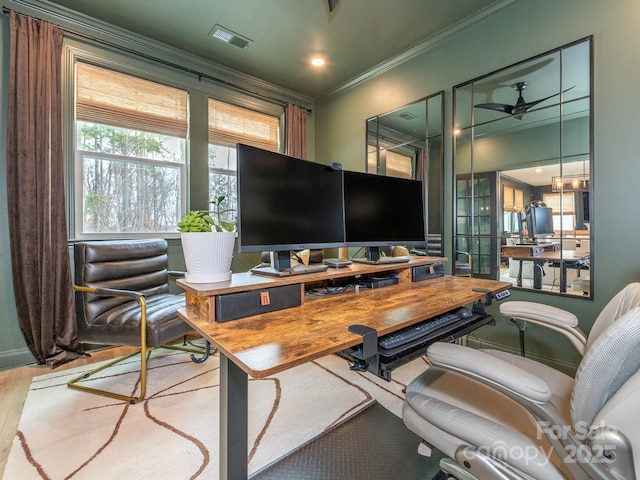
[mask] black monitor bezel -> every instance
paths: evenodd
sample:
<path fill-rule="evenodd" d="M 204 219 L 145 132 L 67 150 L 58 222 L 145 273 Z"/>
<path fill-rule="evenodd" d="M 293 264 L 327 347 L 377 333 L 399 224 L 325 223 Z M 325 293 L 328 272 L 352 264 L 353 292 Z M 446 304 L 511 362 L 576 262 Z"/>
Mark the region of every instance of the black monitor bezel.
<path fill-rule="evenodd" d="M 377 247 L 400 246 L 426 246 L 426 214 L 424 192 L 422 182 L 418 180 L 379 175 L 368 173 L 348 171 L 343 171 L 343 177 L 352 175 L 364 181 L 370 180 L 373 185 L 379 185 L 371 189 L 372 194 L 385 194 L 385 184 L 390 185 L 396 184 L 401 185 L 414 185 L 416 189 L 416 197 L 410 206 L 420 205 L 421 207 L 418 214 L 408 206 L 405 212 L 412 212 L 412 219 L 421 223 L 422 236 L 413 238 L 403 235 L 392 238 L 386 236 L 375 237 L 365 240 L 361 238 L 355 239 L 349 237 L 348 222 L 349 222 L 346 203 L 348 200 L 347 184 L 348 180 L 345 180 L 344 190 L 345 212 L 344 218 L 345 222 L 345 246 L 352 247 Z M 380 220 L 380 228 L 375 230 L 381 233 L 386 232 L 385 227 L 384 220 Z M 418 203 L 418 190 L 420 203 Z"/>
<path fill-rule="evenodd" d="M 340 183 L 343 184 L 341 173 L 335 166 L 305 160 L 243 144 L 237 144 L 237 196 L 238 200 L 237 223 L 237 248 L 239 253 L 244 253 L 270 251 L 298 251 L 308 249 L 338 248 L 345 245 L 344 236 L 344 209 L 334 211 L 336 225 L 340 224 L 342 229 L 341 237 L 329 240 L 301 242 L 297 241 L 277 243 L 272 242 L 259 244 L 245 242 L 243 237 L 242 196 L 241 188 L 243 188 L 243 154 L 258 154 L 277 157 L 290 162 L 303 162 L 297 164 L 318 172 L 329 171 L 340 177 Z M 341 204 L 343 200 L 342 185 L 340 196 Z M 314 195 L 312 190 L 309 195 Z M 314 211 L 308 214 L 313 215 Z"/>

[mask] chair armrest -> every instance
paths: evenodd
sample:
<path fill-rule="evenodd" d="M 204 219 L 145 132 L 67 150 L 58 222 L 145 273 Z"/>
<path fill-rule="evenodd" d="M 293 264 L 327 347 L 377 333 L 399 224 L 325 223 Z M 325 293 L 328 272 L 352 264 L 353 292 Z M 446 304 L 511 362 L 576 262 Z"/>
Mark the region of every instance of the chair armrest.
<path fill-rule="evenodd" d="M 500 304 L 499 309 L 501 314 L 507 317 L 527 322 L 531 322 L 559 332 L 569 339 L 582 356 L 586 349 L 587 339 L 586 335 L 582 332 L 578 326 L 578 319 L 574 314 L 562 309 L 548 305 L 534 302 L 524 301 L 511 301 Z"/>
<path fill-rule="evenodd" d="M 144 298 L 146 296 L 143 294 L 138 292 L 127 290 L 112 289 L 106 288 L 98 288 L 82 286 L 74 285 L 74 290 L 80 292 L 89 293 L 100 296 L 114 297 L 119 296 L 124 296 L 129 297 L 139 302 L 140 298 Z"/>
<path fill-rule="evenodd" d="M 472 256 L 473 255 L 469 252 L 458 250 L 456 250 L 455 253 L 461 255 L 466 256 L 467 260 L 467 263 L 471 263 Z"/>
<path fill-rule="evenodd" d="M 550 387 L 540 378 L 514 365 L 510 364 L 479 350 L 455 344 L 441 342 L 437 342 L 428 347 L 427 356 L 430 362 L 434 365 L 456 371 L 498 388 L 503 391 L 507 391 L 535 404 L 547 404 L 551 397 Z"/>

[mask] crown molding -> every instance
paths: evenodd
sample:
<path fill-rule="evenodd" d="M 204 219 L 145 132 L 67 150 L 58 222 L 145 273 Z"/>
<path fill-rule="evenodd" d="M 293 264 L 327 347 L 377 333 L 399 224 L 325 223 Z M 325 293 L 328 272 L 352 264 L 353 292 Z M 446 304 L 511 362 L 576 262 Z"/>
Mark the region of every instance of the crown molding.
<path fill-rule="evenodd" d="M 406 62 L 434 48 L 441 43 L 457 35 L 466 29 L 488 17 L 499 13 L 523 1 L 524 0 L 504 0 L 485 8 L 471 16 L 456 23 L 422 41 L 415 46 L 404 52 L 380 64 L 320 96 L 315 98 L 316 101 L 323 100 L 335 95 L 341 94 L 393 69 Z"/>
<path fill-rule="evenodd" d="M 277 86 L 262 80 L 215 63 L 198 56 L 96 19 L 64 7 L 42 0 L 4 0 L 3 7 L 14 11 L 50 22 L 64 29 L 66 33 L 89 39 L 140 54 L 146 57 L 156 58 L 164 63 L 170 63 L 190 72 L 196 77 L 200 75 L 215 78 L 218 83 L 231 89 L 241 90 L 245 93 L 263 98 L 270 98 L 281 103 L 291 102 L 306 108 L 312 108 L 314 103 L 312 98 Z"/>

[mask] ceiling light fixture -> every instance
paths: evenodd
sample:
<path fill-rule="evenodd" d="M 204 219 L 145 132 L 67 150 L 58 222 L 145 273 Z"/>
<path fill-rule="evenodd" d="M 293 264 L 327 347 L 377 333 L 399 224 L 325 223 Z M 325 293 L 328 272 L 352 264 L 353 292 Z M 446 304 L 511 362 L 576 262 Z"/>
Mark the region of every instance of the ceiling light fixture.
<path fill-rule="evenodd" d="M 316 67 L 319 67 L 324 65 L 325 61 L 323 58 L 317 57 L 311 60 L 312 65 Z"/>
<path fill-rule="evenodd" d="M 213 28 L 209 34 L 212 37 L 233 45 L 242 49 L 246 48 L 253 41 L 228 29 L 217 24 Z"/>
<path fill-rule="evenodd" d="M 552 176 L 552 192 L 569 191 L 588 191 L 590 183 L 589 174 L 577 174 L 579 175 Z"/>

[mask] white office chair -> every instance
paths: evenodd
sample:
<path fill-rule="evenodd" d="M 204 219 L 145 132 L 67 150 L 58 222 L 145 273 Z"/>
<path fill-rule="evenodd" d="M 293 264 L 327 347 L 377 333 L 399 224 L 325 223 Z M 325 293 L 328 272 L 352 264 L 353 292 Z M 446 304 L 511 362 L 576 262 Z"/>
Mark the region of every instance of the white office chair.
<path fill-rule="evenodd" d="M 429 348 L 427 355 L 432 365 L 407 387 L 403 418 L 407 427 L 449 457 L 441 462 L 442 471 L 460 480 L 475 479 L 619 479 L 632 480 L 640 478 L 640 417 L 637 413 L 640 395 L 640 283 L 634 283 L 619 292 L 600 313 L 587 338 L 577 327 L 577 319 L 574 315 L 556 308 L 531 302 L 506 302 L 500 306 L 505 315 L 547 326 L 566 335 L 584 356 L 574 378 L 532 360 L 503 352 L 473 349 L 454 344 L 436 343 Z"/>

